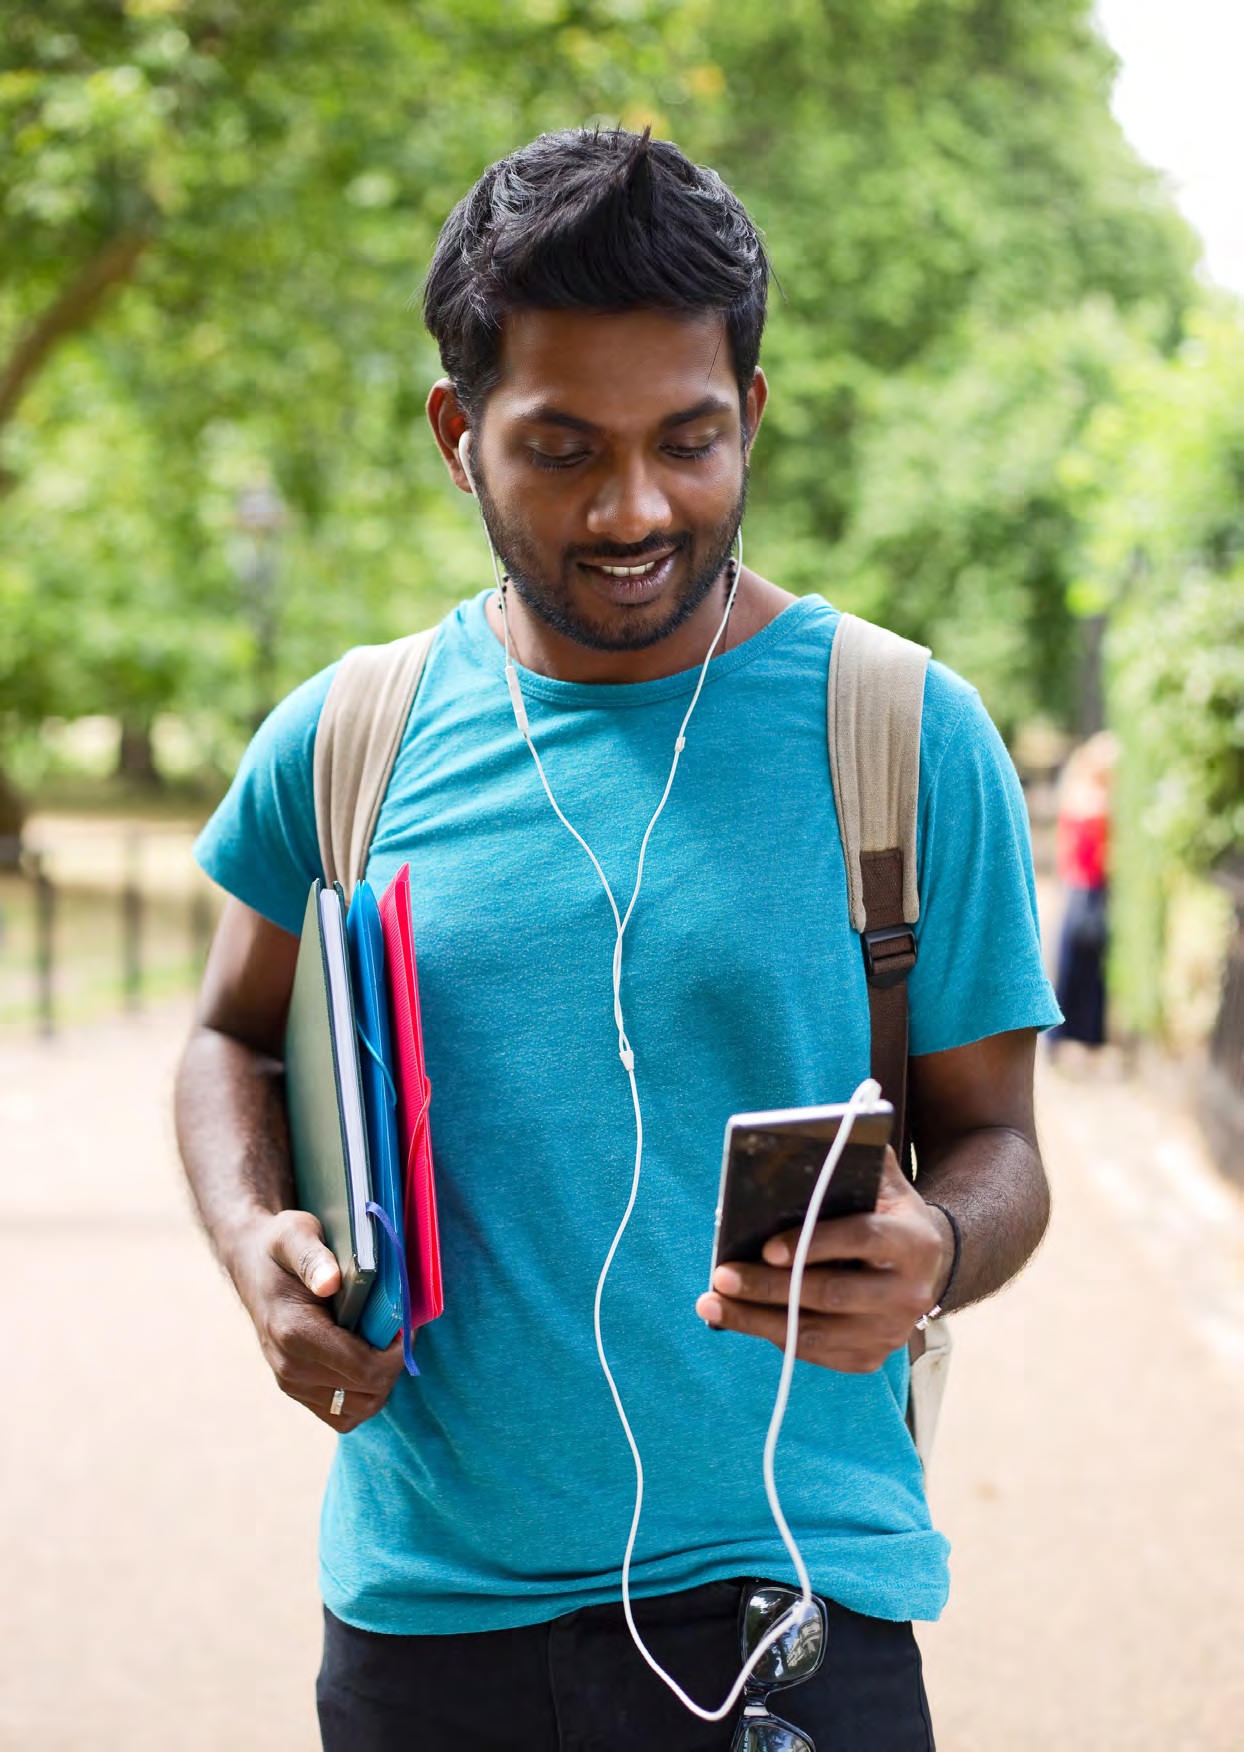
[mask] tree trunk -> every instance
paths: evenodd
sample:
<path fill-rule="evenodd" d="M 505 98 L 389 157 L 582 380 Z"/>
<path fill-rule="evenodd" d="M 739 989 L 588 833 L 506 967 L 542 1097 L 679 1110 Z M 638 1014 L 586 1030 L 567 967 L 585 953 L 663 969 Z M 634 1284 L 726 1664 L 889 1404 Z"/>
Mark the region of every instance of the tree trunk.
<path fill-rule="evenodd" d="M 150 723 L 123 719 L 119 743 L 117 776 L 144 786 L 158 786 L 161 781 L 155 762 Z"/>
<path fill-rule="evenodd" d="M 21 336 L 8 359 L 0 367 L 0 426 L 10 419 L 26 389 L 58 345 L 68 337 L 90 326 L 109 293 L 132 277 L 151 239 L 143 231 L 130 231 L 111 238 L 90 260 L 83 264 L 55 298 L 34 320 Z"/>
<path fill-rule="evenodd" d="M 25 802 L 0 769 L 0 869 L 16 867 L 22 829 L 26 814 Z"/>

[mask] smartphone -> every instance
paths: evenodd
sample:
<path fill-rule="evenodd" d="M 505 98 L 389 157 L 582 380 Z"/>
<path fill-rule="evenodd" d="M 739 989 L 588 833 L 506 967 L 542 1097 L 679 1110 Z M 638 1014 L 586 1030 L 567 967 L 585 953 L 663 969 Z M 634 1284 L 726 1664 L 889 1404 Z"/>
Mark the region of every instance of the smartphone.
<path fill-rule="evenodd" d="M 727 1122 L 710 1278 L 719 1263 L 759 1261 L 766 1241 L 776 1234 L 801 1227 L 824 1162 L 848 1108 L 846 1104 L 733 1115 Z M 850 1136 L 822 1202 L 820 1220 L 873 1211 L 876 1204 L 886 1147 L 890 1140 L 894 1115 L 890 1102 L 881 1102 L 857 1112 Z"/>

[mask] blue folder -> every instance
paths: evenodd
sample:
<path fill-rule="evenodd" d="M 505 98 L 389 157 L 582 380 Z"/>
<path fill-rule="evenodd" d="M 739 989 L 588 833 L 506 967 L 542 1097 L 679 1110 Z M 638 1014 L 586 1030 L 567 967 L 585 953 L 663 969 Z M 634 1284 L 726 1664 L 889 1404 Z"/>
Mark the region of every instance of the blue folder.
<path fill-rule="evenodd" d="M 411 1351 L 410 1307 L 404 1250 L 404 1218 L 391 1035 L 388 1009 L 383 930 L 378 905 L 371 885 L 362 879 L 356 885 L 346 921 L 353 987 L 373 1195 L 368 1211 L 377 1218 L 385 1234 L 379 1245 L 376 1274 L 356 1330 L 373 1346 L 384 1349 L 401 1330 L 407 1369 L 417 1375 Z"/>

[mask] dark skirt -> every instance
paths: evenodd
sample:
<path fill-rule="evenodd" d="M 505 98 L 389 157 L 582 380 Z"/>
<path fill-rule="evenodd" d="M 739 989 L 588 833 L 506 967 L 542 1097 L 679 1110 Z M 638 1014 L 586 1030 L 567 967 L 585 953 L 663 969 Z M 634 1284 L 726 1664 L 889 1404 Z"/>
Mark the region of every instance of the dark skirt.
<path fill-rule="evenodd" d="M 1091 1046 L 1101 1046 L 1105 1040 L 1105 988 L 1104 965 L 1107 942 L 1107 889 L 1070 887 L 1059 949 L 1056 994 L 1065 1019 L 1062 1025 L 1051 1031 L 1050 1038 L 1075 1040 Z"/>

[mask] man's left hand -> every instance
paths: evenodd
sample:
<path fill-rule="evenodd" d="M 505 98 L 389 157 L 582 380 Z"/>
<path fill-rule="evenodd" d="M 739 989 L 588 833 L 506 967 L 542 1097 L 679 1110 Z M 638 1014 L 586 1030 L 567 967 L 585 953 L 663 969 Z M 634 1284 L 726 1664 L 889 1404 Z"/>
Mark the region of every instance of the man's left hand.
<path fill-rule="evenodd" d="M 944 1213 L 924 1201 L 900 1171 L 893 1150 L 888 1148 L 875 1212 L 817 1223 L 802 1284 L 797 1356 L 802 1360 L 843 1372 L 858 1373 L 876 1371 L 894 1351 L 906 1344 L 917 1321 L 932 1308 L 950 1273 L 955 1241 Z M 696 1312 L 712 1327 L 755 1335 L 785 1349 L 791 1270 L 800 1232 L 795 1228 L 771 1239 L 764 1248 L 764 1263 L 724 1263 L 716 1269 L 711 1290 L 697 1299 Z M 859 1261 L 862 1265 L 844 1270 L 834 1262 Z"/>

